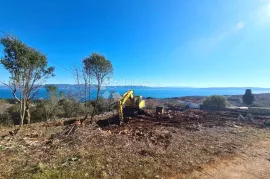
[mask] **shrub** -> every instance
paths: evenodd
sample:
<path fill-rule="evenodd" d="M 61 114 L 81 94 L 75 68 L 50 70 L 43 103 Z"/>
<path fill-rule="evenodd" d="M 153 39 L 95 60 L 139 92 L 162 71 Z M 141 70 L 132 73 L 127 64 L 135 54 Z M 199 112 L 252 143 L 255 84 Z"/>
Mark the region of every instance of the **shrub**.
<path fill-rule="evenodd" d="M 223 96 L 219 95 L 213 95 L 208 97 L 203 101 L 203 105 L 206 106 L 221 108 L 225 108 L 228 104 L 228 103 L 227 99 Z"/>
<path fill-rule="evenodd" d="M 90 106 L 92 106 L 96 105 L 96 110 L 95 114 L 100 114 L 107 111 L 111 110 L 116 109 L 117 106 L 113 103 L 110 103 L 110 101 L 105 99 L 100 98 L 96 104 L 96 101 L 90 101 Z"/>
<path fill-rule="evenodd" d="M 84 104 L 83 104 L 79 102 L 74 99 L 63 99 L 59 101 L 59 105 L 60 105 L 63 111 L 63 115 L 65 115 L 62 117 L 68 117 L 66 118 L 81 116 L 85 114 L 85 108 Z"/>
<path fill-rule="evenodd" d="M 14 124 L 19 125 L 20 123 L 19 105 L 20 104 L 14 104 L 16 105 L 13 105 L 5 110 L 4 112 L 0 114 L 0 123 L 4 125 L 9 125 Z"/>

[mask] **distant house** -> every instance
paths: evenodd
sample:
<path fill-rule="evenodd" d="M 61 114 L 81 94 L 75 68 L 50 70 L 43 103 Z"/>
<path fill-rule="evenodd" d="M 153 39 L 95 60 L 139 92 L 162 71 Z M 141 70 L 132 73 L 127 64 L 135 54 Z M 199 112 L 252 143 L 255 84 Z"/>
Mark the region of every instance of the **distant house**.
<path fill-rule="evenodd" d="M 178 103 L 182 105 L 184 105 L 190 108 L 191 109 L 200 109 L 202 103 L 201 100 L 197 100 L 187 99 L 185 100 L 178 100 Z"/>
<path fill-rule="evenodd" d="M 100 95 L 103 99 L 109 99 L 110 95 L 110 92 L 106 91 Z"/>
<path fill-rule="evenodd" d="M 113 101 L 117 101 L 121 99 L 123 97 L 118 93 L 113 93 L 106 91 L 100 95 L 103 99 L 112 99 Z"/>
<path fill-rule="evenodd" d="M 115 101 L 117 101 L 121 99 L 123 97 L 118 93 L 112 93 L 112 99 Z"/>

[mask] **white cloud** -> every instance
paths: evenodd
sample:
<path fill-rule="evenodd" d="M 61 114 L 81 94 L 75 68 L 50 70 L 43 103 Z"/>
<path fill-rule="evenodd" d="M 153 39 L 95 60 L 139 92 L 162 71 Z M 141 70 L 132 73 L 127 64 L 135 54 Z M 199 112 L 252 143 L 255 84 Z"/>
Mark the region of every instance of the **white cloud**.
<path fill-rule="evenodd" d="M 240 21 L 234 21 L 237 23 L 231 23 L 231 27 L 230 25 L 222 31 L 220 31 L 214 34 L 196 39 L 191 40 L 192 46 L 192 47 L 196 49 L 197 52 L 201 52 L 206 53 L 210 52 L 220 44 L 230 38 L 232 38 L 241 32 L 245 29 L 254 26 L 259 26 L 257 27 L 268 25 L 270 25 L 270 0 L 255 0 L 257 1 L 250 11 L 247 10 L 245 16 L 246 17 L 240 17 L 244 19 Z"/>
<path fill-rule="evenodd" d="M 235 32 L 238 32 L 245 28 L 245 22 L 241 21 L 237 23 L 235 27 Z"/>

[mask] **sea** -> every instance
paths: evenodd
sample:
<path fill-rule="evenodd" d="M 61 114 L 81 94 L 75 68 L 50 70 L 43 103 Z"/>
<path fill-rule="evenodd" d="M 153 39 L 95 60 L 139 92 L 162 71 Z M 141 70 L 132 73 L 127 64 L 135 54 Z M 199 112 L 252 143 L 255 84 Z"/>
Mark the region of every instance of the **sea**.
<path fill-rule="evenodd" d="M 244 95 L 246 88 L 198 88 L 176 87 L 154 87 L 134 86 L 110 86 L 106 87 L 103 87 L 100 93 L 105 99 L 110 94 L 114 93 L 122 95 L 129 90 L 134 90 L 135 95 L 139 95 L 145 98 L 149 97 L 154 98 L 168 98 L 188 96 L 199 96 L 222 95 Z M 0 86 L 0 97 L 5 99 L 9 98 L 13 98 L 12 94 L 7 87 Z M 251 89 L 254 94 L 263 93 L 270 93 L 270 88 L 247 88 Z M 45 88 L 41 88 L 35 97 L 37 99 L 42 99 L 46 98 L 47 94 Z M 69 91 L 76 91 L 76 87 L 71 88 L 66 86 L 64 87 L 59 86 L 59 91 L 63 91 L 66 93 Z M 90 98 L 94 99 L 98 90 L 92 88 Z"/>

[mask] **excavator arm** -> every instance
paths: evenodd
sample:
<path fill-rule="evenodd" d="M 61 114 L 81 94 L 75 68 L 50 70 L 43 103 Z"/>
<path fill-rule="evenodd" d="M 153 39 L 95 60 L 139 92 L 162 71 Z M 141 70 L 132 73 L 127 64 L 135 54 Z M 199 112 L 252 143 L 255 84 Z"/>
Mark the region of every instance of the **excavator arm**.
<path fill-rule="evenodd" d="M 118 106 L 119 116 L 120 120 L 123 120 L 124 116 L 123 111 L 123 106 L 128 99 L 131 99 L 132 100 L 134 96 L 133 95 L 134 91 L 132 90 L 130 90 L 126 92 L 120 100 L 119 99 Z"/>

